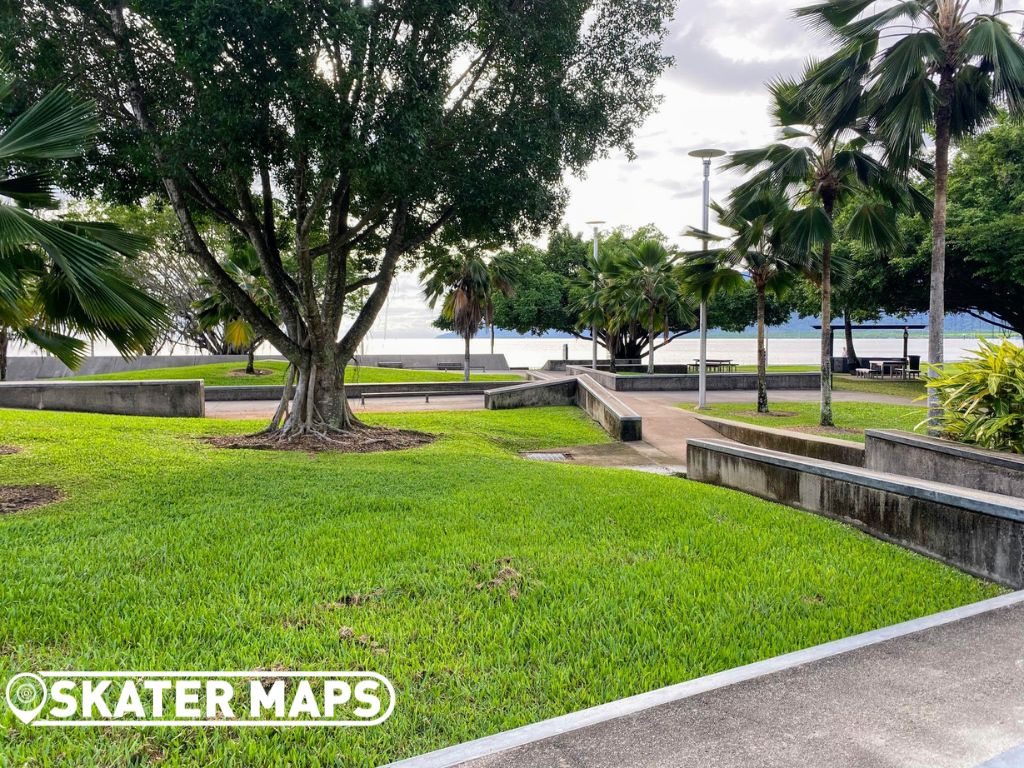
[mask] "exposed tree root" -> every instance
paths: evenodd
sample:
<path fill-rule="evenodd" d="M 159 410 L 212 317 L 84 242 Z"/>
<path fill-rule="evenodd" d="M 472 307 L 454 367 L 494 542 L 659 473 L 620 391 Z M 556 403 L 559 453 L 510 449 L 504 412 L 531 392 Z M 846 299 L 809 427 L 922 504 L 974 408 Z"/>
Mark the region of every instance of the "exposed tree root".
<path fill-rule="evenodd" d="M 349 430 L 341 430 L 315 424 L 286 430 L 266 431 L 248 436 L 231 436 L 210 438 L 205 441 L 216 447 L 230 449 L 293 451 L 312 453 L 328 452 L 347 453 L 369 453 L 404 450 L 428 445 L 438 439 L 434 435 L 414 431 L 385 428 L 355 427 Z"/>

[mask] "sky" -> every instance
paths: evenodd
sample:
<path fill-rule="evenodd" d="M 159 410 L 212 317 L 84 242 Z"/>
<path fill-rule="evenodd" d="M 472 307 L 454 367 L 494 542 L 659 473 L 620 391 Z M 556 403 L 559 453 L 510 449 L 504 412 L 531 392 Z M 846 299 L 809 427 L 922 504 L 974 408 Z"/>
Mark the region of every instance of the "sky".
<path fill-rule="evenodd" d="M 585 222 L 602 219 L 612 226 L 638 227 L 652 222 L 677 243 L 683 244 L 682 233 L 690 226 L 700 226 L 702 211 L 702 161 L 688 157 L 690 150 L 709 147 L 730 151 L 761 146 L 776 138 L 768 112 L 768 98 L 765 83 L 779 76 L 798 76 L 807 57 L 826 55 L 829 44 L 792 17 L 801 0 L 680 0 L 665 43 L 665 52 L 676 60 L 657 84 L 663 102 L 635 135 L 636 158 L 631 162 L 622 151 L 593 164 L 583 177 L 568 179 L 571 197 L 564 219 L 573 231 L 590 232 Z M 439 333 L 430 326 L 435 315 L 424 303 L 419 282 L 414 275 L 402 275 L 396 282 L 387 307 L 372 330 L 372 338 L 432 337 Z M 716 168 L 712 180 L 712 198 L 722 200 L 741 178 Z M 1005 9 L 1024 8 L 1024 0 L 1009 0 Z M 978 8 L 992 6 L 977 0 Z"/>

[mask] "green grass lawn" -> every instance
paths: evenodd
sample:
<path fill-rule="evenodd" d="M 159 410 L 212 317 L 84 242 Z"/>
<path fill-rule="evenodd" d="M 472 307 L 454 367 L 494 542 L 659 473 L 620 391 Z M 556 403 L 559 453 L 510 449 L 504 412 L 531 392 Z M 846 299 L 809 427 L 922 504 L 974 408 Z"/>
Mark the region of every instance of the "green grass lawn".
<path fill-rule="evenodd" d="M 207 386 L 270 385 L 284 385 L 287 363 L 271 361 L 257 361 L 256 370 L 264 372 L 254 376 L 246 375 L 244 364 L 233 363 L 178 367 L 110 374 L 74 377 L 68 380 L 93 381 L 117 381 L 203 379 Z M 464 375 L 460 373 L 349 366 L 346 370 L 346 381 L 350 383 L 401 383 L 463 381 Z M 470 373 L 473 381 L 496 381 L 519 380 L 520 376 L 509 373 L 488 374 Z"/>
<path fill-rule="evenodd" d="M 816 365 L 768 365 L 768 373 L 815 373 L 819 371 L 820 367 Z M 757 365 L 738 366 L 738 372 L 751 373 L 757 373 Z"/>
<path fill-rule="evenodd" d="M 5 707 L 0 708 L 3 763 L 12 765 L 371 766 L 996 595 L 1000 589 L 840 524 L 730 491 L 641 473 L 524 461 L 514 452 L 606 440 L 575 408 L 514 411 L 371 415 L 372 422 L 442 434 L 431 446 L 397 454 L 339 455 L 218 450 L 196 437 L 250 431 L 262 425 L 0 410 L 0 441 L 24 450 L 0 458 L 0 484 L 49 483 L 64 489 L 67 499 L 49 507 L 0 517 L 0 682 L 19 672 L 41 669 L 108 670 L 374 670 L 390 678 L 397 690 L 396 712 L 382 727 L 355 729 L 54 729 L 21 727 Z M 520 574 L 516 590 L 476 588 L 495 575 L 504 559 Z M 341 628 L 371 636 L 385 653 L 354 643 Z M 358 606 L 338 606 L 353 593 L 377 595 Z"/>
<path fill-rule="evenodd" d="M 836 429 L 829 430 L 818 427 L 820 408 L 818 402 L 770 402 L 771 413 L 765 416 L 756 413 L 756 403 L 710 404 L 704 414 L 764 426 L 786 429 L 793 428 L 818 434 L 864 443 L 864 429 L 892 429 L 908 431 L 915 431 L 927 415 L 927 408 L 918 406 L 886 404 L 871 402 L 833 402 L 833 410 Z M 685 404 L 679 407 L 690 410 L 694 408 L 694 404 Z"/>

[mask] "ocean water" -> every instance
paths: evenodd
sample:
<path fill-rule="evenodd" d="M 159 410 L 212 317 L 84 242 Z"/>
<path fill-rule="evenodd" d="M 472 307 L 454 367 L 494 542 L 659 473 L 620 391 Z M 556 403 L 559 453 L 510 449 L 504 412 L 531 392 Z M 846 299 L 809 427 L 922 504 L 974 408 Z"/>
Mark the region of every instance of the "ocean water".
<path fill-rule="evenodd" d="M 573 339 L 499 339 L 495 342 L 495 353 L 504 354 L 512 367 L 539 368 L 548 360 L 563 358 L 565 344 L 570 359 L 590 360 L 592 346 L 589 342 Z M 461 355 L 464 347 L 462 339 L 444 338 L 389 338 L 369 337 L 360 350 L 366 354 L 446 354 Z M 800 338 L 786 337 L 773 340 L 769 334 L 768 343 L 769 365 L 815 365 L 818 361 L 820 340 L 816 338 Z M 708 357 L 712 359 L 729 359 L 740 365 L 756 365 L 756 338 L 711 338 L 708 343 Z M 694 363 L 699 353 L 699 340 L 695 337 L 685 337 L 656 352 L 656 363 Z M 859 356 L 901 357 L 903 349 L 902 338 L 866 338 L 856 339 L 856 350 Z M 945 345 L 946 361 L 961 360 L 978 345 L 977 339 L 948 339 Z M 927 338 L 910 338 L 909 353 L 926 358 Z M 476 354 L 490 353 L 490 340 L 482 338 L 471 341 L 471 353 Z M 97 355 L 113 355 L 117 352 L 107 344 L 97 343 L 93 351 Z M 39 350 L 14 347 L 10 350 L 12 355 L 39 355 Z M 845 348 L 844 340 L 840 336 L 836 341 L 836 355 L 842 354 Z M 178 354 L 195 354 L 194 350 L 178 347 L 174 352 Z M 259 354 L 276 354 L 272 348 L 264 347 Z"/>

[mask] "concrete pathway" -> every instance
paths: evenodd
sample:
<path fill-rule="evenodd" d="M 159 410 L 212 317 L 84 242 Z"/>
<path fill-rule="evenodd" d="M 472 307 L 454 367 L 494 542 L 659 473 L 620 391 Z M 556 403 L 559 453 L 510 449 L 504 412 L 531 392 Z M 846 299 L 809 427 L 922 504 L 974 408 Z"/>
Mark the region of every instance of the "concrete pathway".
<path fill-rule="evenodd" d="M 1024 756 L 1024 592 L 993 601 L 830 644 L 596 708 L 396 764 L 408 768 L 636 768 L 794 768 L 1022 768 Z"/>

